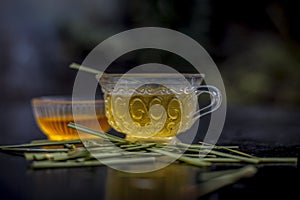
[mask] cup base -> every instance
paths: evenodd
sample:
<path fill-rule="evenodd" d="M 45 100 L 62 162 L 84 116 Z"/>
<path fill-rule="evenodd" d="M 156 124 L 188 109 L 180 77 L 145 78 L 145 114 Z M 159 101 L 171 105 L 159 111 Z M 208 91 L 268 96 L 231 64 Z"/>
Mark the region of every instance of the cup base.
<path fill-rule="evenodd" d="M 136 137 L 127 135 L 126 138 L 126 140 L 133 142 L 151 143 L 155 143 L 170 144 L 174 143 L 178 141 L 177 137 L 173 136 L 175 137 Z"/>
<path fill-rule="evenodd" d="M 78 135 L 63 136 L 57 135 L 49 135 L 47 136 L 48 140 L 54 141 L 58 141 L 71 140 L 75 140 L 80 139 Z"/>

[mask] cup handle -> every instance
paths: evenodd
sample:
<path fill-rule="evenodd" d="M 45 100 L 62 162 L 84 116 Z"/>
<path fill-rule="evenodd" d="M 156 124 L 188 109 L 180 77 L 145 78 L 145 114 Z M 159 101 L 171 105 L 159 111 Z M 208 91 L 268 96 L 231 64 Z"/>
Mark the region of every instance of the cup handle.
<path fill-rule="evenodd" d="M 195 92 L 197 96 L 200 96 L 202 94 L 209 94 L 211 97 L 211 103 L 207 106 L 198 110 L 194 115 L 194 119 L 198 119 L 203 116 L 208 114 L 216 110 L 220 107 L 222 100 L 222 98 L 220 90 L 213 86 L 207 85 L 203 86 L 200 86 L 196 88 Z"/>

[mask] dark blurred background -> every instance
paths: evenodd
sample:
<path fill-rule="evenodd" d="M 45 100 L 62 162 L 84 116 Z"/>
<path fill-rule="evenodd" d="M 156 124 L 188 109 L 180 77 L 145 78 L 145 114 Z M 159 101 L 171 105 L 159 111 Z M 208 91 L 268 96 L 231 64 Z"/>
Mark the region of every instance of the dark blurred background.
<path fill-rule="evenodd" d="M 81 63 L 87 54 L 98 44 L 110 36 L 125 30 L 138 27 L 151 26 L 170 28 L 181 32 L 193 38 L 205 48 L 215 61 L 224 79 L 227 94 L 228 106 L 228 115 L 224 131 L 220 140 L 227 141 L 252 140 L 256 142 L 267 142 L 285 144 L 299 144 L 300 116 L 300 29 L 298 20 L 300 16 L 297 1 L 269 0 L 251 0 L 239 1 L 195 0 L 185 1 L 157 0 L 149 1 L 133 0 L 129 1 L 117 0 L 99 0 L 95 1 L 65 0 L 58 1 L 44 0 L 0 0 L 0 70 L 0 106 L 1 144 L 12 143 L 21 143 L 35 139 L 41 139 L 45 137 L 36 126 L 31 109 L 30 100 L 34 97 L 46 95 L 71 95 L 76 72 L 68 68 L 69 64 L 73 62 Z M 123 71 L 135 65 L 150 62 L 160 62 L 180 69 L 187 62 L 170 53 L 152 50 L 132 52 L 123 56 L 110 66 L 108 70 L 112 72 Z"/>

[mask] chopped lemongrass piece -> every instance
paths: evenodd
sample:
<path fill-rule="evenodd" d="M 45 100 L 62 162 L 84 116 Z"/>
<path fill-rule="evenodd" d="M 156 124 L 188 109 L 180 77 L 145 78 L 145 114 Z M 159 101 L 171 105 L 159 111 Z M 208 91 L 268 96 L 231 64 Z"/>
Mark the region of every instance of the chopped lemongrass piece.
<path fill-rule="evenodd" d="M 295 157 L 270 157 L 268 158 L 258 158 L 259 162 L 266 163 L 295 163 L 295 165 L 298 161 L 299 160 Z"/>
<path fill-rule="evenodd" d="M 158 149 L 152 148 L 148 150 L 159 153 L 173 158 L 177 158 L 176 159 L 192 165 L 204 167 L 212 165 L 211 164 L 210 162 L 202 161 L 201 159 L 195 158 L 186 157 L 181 155 L 182 154 L 177 154 L 166 151 L 164 151 L 160 149 Z"/>
<path fill-rule="evenodd" d="M 36 161 L 31 164 L 31 168 L 36 169 L 52 168 L 71 167 L 88 167 L 99 166 L 103 164 L 97 160 L 93 160 L 91 161 L 85 161 L 81 162 L 75 161 L 59 162 L 47 161 Z M 101 161 L 107 165 L 114 165 L 129 164 L 154 162 L 155 160 L 155 158 L 154 157 L 150 157 L 146 158 L 142 157 L 144 158 L 134 158 L 114 159 L 109 159 Z"/>
<path fill-rule="evenodd" d="M 6 147 L 2 147 L 4 148 L 0 148 L 0 151 L 18 152 L 22 153 L 25 152 L 66 152 L 69 150 L 67 149 L 48 149 L 26 148 L 18 148 Z"/>
<path fill-rule="evenodd" d="M 67 140 L 65 141 L 51 141 L 41 142 L 25 144 L 15 145 L 10 145 L 0 146 L 0 149 L 5 148 L 22 148 L 22 147 L 26 148 L 35 147 L 50 146 L 54 146 L 68 144 L 79 144 L 83 143 L 79 140 Z"/>
<path fill-rule="evenodd" d="M 94 74 L 102 74 L 105 73 L 99 70 L 94 69 L 89 67 L 84 66 L 74 63 L 72 63 L 69 67 L 73 69 L 75 69 L 86 72 Z"/>
<path fill-rule="evenodd" d="M 108 139 L 115 142 L 119 142 L 128 143 L 128 141 L 122 138 L 111 135 L 103 132 L 97 131 L 94 130 L 84 126 L 70 122 L 68 125 L 68 127 L 78 130 L 83 132 L 88 133 L 92 135 L 100 137 L 104 139 Z"/>
<path fill-rule="evenodd" d="M 241 161 L 255 164 L 259 163 L 259 160 L 256 158 L 252 158 L 244 157 L 236 155 L 234 155 L 226 153 L 213 150 L 202 150 L 204 151 L 211 154 L 215 154 L 215 155 L 227 158 L 231 158 L 236 159 Z"/>

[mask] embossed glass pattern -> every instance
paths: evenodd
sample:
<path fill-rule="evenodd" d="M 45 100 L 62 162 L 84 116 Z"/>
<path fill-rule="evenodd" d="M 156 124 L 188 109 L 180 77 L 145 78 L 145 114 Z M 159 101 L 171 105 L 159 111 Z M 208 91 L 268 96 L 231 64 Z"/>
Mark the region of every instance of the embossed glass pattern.
<path fill-rule="evenodd" d="M 124 74 L 111 74 L 109 75 L 105 74 L 100 79 L 101 88 L 104 93 L 105 105 L 105 113 L 108 119 L 109 124 L 116 130 L 125 134 L 127 139 L 132 140 L 155 141 L 170 141 L 179 133 L 183 132 L 189 129 L 200 116 L 197 109 L 198 105 L 198 95 L 204 91 L 201 85 L 204 75 L 202 74 Z M 211 92 L 205 91 L 213 96 L 212 104 L 208 107 L 219 107 L 214 103 L 220 101 L 220 98 L 215 98 L 216 95 Z M 218 90 L 213 90 L 217 92 L 217 96 L 220 96 Z"/>

